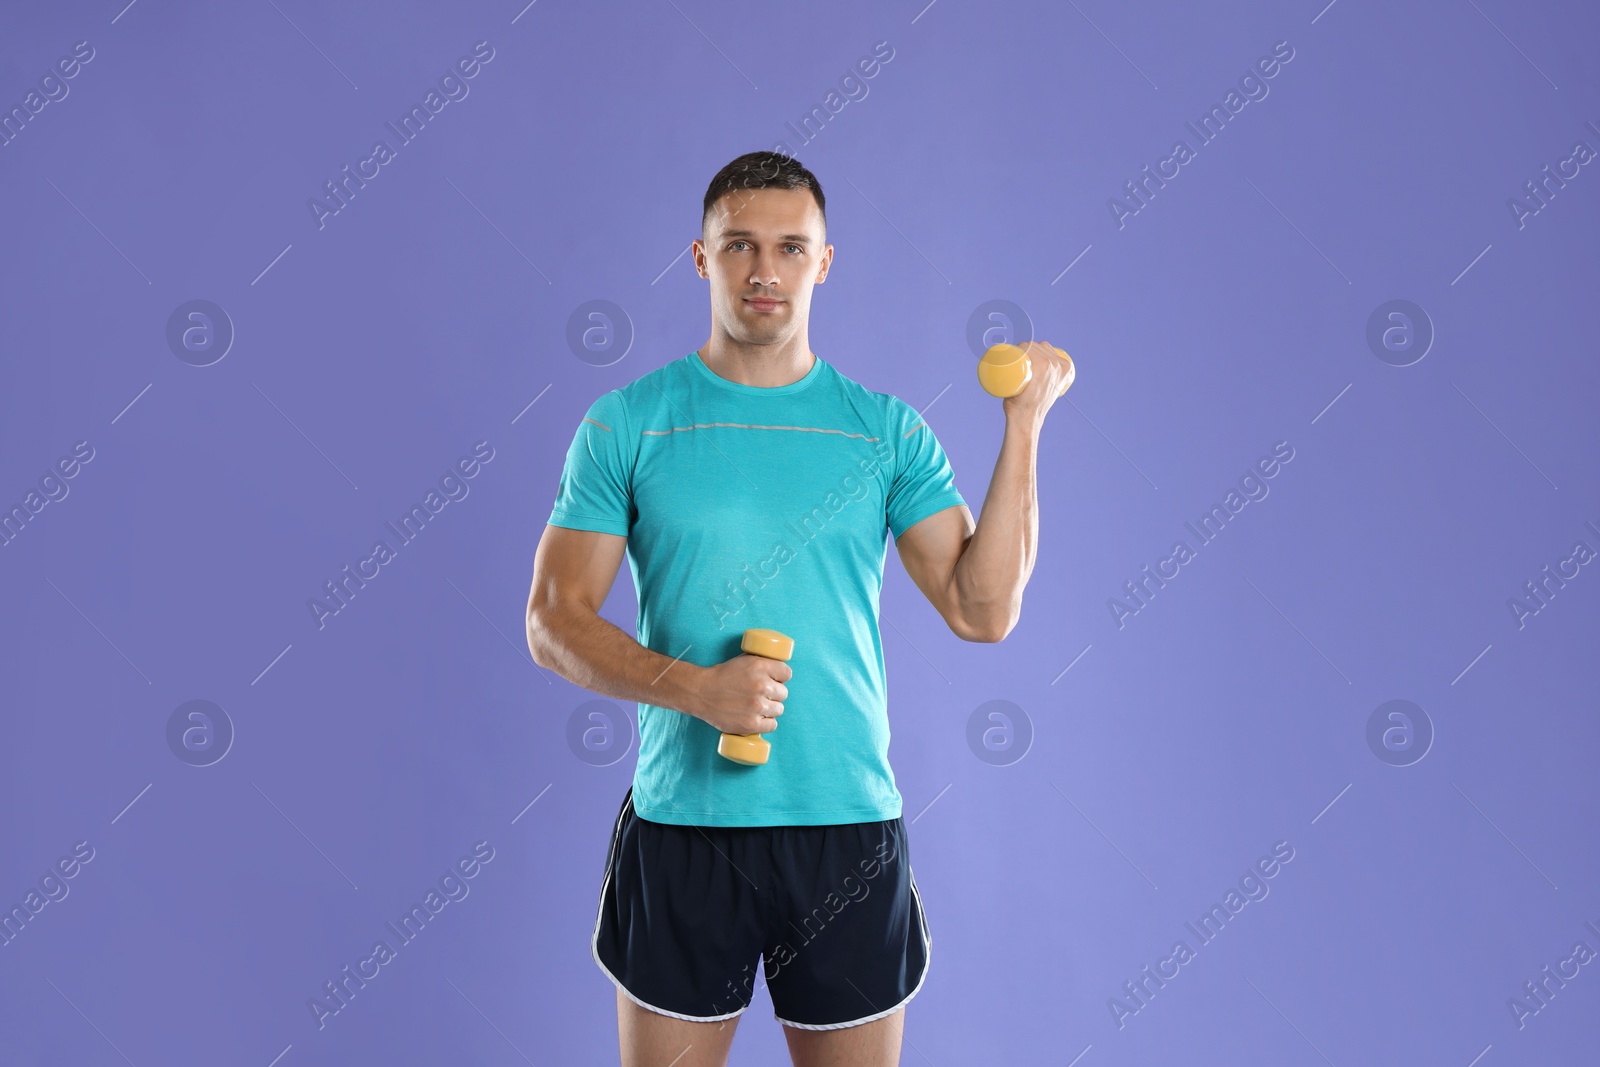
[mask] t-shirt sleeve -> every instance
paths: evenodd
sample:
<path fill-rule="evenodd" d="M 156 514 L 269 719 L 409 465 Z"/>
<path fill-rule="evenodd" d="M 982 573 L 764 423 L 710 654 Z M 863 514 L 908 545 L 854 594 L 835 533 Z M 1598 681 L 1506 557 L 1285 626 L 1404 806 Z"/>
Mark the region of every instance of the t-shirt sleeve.
<path fill-rule="evenodd" d="M 956 488 L 952 468 L 932 429 L 915 410 L 897 398 L 891 398 L 889 432 L 894 435 L 893 475 L 886 500 L 886 513 L 892 536 L 897 538 L 919 521 L 939 511 L 967 503 Z"/>
<path fill-rule="evenodd" d="M 629 430 L 623 396 L 615 389 L 594 400 L 579 425 L 567 453 L 548 524 L 567 528 L 627 536 L 635 513 L 631 482 L 635 442 Z"/>

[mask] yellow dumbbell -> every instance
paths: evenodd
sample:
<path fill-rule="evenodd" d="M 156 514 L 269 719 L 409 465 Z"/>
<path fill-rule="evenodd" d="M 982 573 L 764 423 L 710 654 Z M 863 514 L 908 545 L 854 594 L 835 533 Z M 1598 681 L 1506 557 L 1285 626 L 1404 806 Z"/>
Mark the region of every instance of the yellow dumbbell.
<path fill-rule="evenodd" d="M 1024 389 L 1032 377 L 1032 365 L 1023 349 L 1015 345 L 1002 343 L 987 348 L 978 365 L 977 372 L 981 386 L 990 394 L 1002 398 L 1014 397 Z M 1071 386 L 1075 376 L 1075 367 L 1070 356 L 1061 349 L 1050 346 L 1067 364 L 1067 389 Z"/>
<path fill-rule="evenodd" d="M 772 745 L 760 734 L 743 735 L 724 733 L 720 737 L 717 750 L 720 755 L 734 762 L 747 765 L 765 765 L 768 761 Z M 774 630 L 751 627 L 744 632 L 740 649 L 747 654 L 786 662 L 793 656 L 794 639 Z"/>

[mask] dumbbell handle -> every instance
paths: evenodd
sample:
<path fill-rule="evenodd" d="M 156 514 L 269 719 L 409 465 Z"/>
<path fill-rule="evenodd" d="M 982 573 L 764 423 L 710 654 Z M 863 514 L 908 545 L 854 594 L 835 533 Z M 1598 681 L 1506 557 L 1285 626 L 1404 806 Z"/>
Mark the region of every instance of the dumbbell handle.
<path fill-rule="evenodd" d="M 721 733 L 717 753 L 734 762 L 754 766 L 765 764 L 769 758 L 771 745 L 761 734 L 743 734 Z M 793 656 L 794 640 L 781 633 L 770 629 L 752 628 L 745 631 L 741 643 L 741 649 L 744 653 L 787 662 Z"/>

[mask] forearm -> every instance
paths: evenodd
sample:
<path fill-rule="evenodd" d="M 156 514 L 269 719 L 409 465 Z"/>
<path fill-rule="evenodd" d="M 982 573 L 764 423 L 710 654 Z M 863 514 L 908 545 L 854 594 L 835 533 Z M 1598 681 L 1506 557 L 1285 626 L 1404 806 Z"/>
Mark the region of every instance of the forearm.
<path fill-rule="evenodd" d="M 554 671 L 575 685 L 606 696 L 678 710 L 699 717 L 696 680 L 702 667 L 652 651 L 614 625 L 581 605 L 530 612 L 527 619 L 528 643 L 536 663 Z"/>
<path fill-rule="evenodd" d="M 998 641 L 1011 630 L 1020 616 L 1023 592 L 1036 560 L 1038 521 L 1036 468 L 1041 415 L 1008 417 L 1002 445 L 976 527 L 956 565 L 955 581 L 963 618 L 974 632 L 988 634 Z"/>

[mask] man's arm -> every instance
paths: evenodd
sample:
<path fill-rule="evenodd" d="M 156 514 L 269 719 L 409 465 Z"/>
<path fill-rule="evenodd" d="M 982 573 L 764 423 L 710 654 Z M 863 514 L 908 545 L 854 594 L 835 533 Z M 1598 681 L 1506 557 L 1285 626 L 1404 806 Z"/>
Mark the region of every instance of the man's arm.
<path fill-rule="evenodd" d="M 694 714 L 695 675 L 705 668 L 652 651 L 598 615 L 618 572 L 627 541 L 622 536 L 547 525 L 537 548 L 526 623 L 528 645 L 535 662 L 583 688 L 613 698 L 650 704 Z"/>
<path fill-rule="evenodd" d="M 1071 384 L 1066 363 L 1048 346 L 1036 341 L 1027 346 L 1035 373 L 1021 394 L 1004 401 L 1006 423 L 1002 446 L 977 524 L 966 506 L 948 508 L 915 523 L 895 543 L 908 573 L 955 633 L 965 641 L 998 642 L 1008 635 L 1020 618 L 1023 592 L 1037 559 L 1038 521 L 1036 468 L 1039 436 L 1047 410 Z"/>
<path fill-rule="evenodd" d="M 527 639 L 534 660 L 582 688 L 611 697 L 676 710 L 697 717 L 723 732 L 747 735 L 774 731 L 788 695 L 786 683 L 794 673 L 787 663 L 742 653 L 717 665 L 704 667 L 651 650 L 598 615 L 618 572 L 628 539 L 618 535 L 547 525 L 537 549 L 526 619 Z"/>

